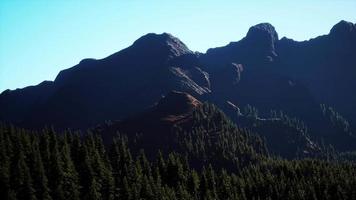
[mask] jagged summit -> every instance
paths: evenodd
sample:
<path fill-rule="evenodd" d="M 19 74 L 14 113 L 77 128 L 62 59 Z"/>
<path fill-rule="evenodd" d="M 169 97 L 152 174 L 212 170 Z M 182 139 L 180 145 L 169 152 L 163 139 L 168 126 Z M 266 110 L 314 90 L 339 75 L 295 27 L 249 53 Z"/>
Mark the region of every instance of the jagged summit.
<path fill-rule="evenodd" d="M 273 43 L 276 43 L 274 42 L 278 41 L 278 35 L 274 27 L 274 26 L 269 23 L 261 23 L 251 27 L 248 32 L 246 36 L 246 38 L 255 39 L 264 38 L 269 40 Z"/>
<path fill-rule="evenodd" d="M 260 23 L 250 28 L 245 38 L 248 42 L 250 47 L 251 46 L 255 46 L 263 55 L 275 56 L 276 55 L 275 50 L 275 44 L 278 40 L 278 35 L 275 29 L 271 24 L 267 23 Z"/>
<path fill-rule="evenodd" d="M 348 22 L 344 20 L 340 21 L 340 22 L 333 26 L 330 32 L 331 36 L 332 35 L 344 36 L 354 32 L 356 33 L 356 25 L 350 22 Z"/>
<path fill-rule="evenodd" d="M 204 64 L 209 65 L 214 68 L 220 63 L 233 63 L 231 62 L 240 63 L 252 63 L 258 60 L 261 60 L 268 63 L 274 60 L 277 55 L 275 50 L 275 46 L 278 40 L 278 35 L 275 29 L 271 24 L 267 23 L 261 23 L 251 27 L 244 38 L 236 42 L 230 42 L 228 45 L 220 47 L 208 49 L 205 55 L 201 56 Z"/>
<path fill-rule="evenodd" d="M 163 111 L 168 112 L 171 114 L 185 113 L 190 111 L 194 108 L 202 104 L 201 103 L 201 102 L 189 94 L 184 92 L 175 91 L 171 91 L 159 101 L 156 108 Z"/>
<path fill-rule="evenodd" d="M 177 57 L 182 55 L 187 54 L 193 53 L 185 44 L 176 37 L 168 33 L 157 34 L 153 33 L 149 33 L 141 37 L 133 43 L 132 47 L 136 49 L 139 49 L 147 51 L 163 53 L 168 54 L 167 56 L 171 57 Z"/>
<path fill-rule="evenodd" d="M 141 37 L 130 46 L 103 59 L 84 59 L 78 64 L 60 72 L 55 81 L 14 91 L 6 91 L 0 94 L 0 120 L 13 122 L 26 127 L 39 127 L 50 124 L 60 128 L 86 128 L 106 120 L 123 119 L 154 105 L 160 98 L 162 94 L 175 90 L 189 93 L 200 100 L 209 101 L 222 105 L 228 100 L 241 106 L 249 104 L 266 111 L 272 108 L 283 110 L 301 118 L 307 115 L 317 101 L 332 105 L 349 119 L 356 119 L 356 115 L 353 111 L 356 104 L 356 96 L 352 92 L 356 85 L 355 75 L 355 25 L 341 20 L 331 31 L 335 35 L 327 35 L 303 42 L 278 40 L 278 35 L 274 27 L 267 23 L 257 24 L 248 30 L 246 37 L 222 47 L 210 49 L 205 53 L 197 54 L 190 51 L 186 45 L 177 38 L 167 33 L 158 34 L 150 33 Z M 184 113 L 182 110 L 194 107 L 196 101 L 185 93 L 171 92 L 156 105 L 160 107 L 173 103 L 175 111 Z M 171 113 L 159 112 L 163 116 Z M 351 33 L 342 37 L 343 32 Z M 295 87 L 290 81 L 298 83 Z"/>

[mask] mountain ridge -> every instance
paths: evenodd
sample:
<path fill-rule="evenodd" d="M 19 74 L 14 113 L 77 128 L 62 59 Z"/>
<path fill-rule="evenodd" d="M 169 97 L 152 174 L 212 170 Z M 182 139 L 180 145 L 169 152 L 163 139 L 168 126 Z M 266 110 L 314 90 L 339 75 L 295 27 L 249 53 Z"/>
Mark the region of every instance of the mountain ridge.
<path fill-rule="evenodd" d="M 331 28 L 329 33 L 311 38 L 309 39 L 298 41 L 291 39 L 293 38 L 288 38 L 288 36 L 283 36 L 279 41 L 283 40 L 292 41 L 298 43 L 302 43 L 312 41 L 321 37 L 323 37 L 332 34 L 333 30 L 338 30 L 343 31 L 347 30 L 347 27 L 352 27 L 348 29 L 350 31 L 348 32 L 353 32 L 350 30 L 356 31 L 356 22 L 354 25 L 352 22 L 344 21 L 346 20 L 342 20 L 336 24 Z M 89 58 L 85 58 L 81 60 L 80 60 L 78 64 L 81 64 L 93 62 L 106 59 L 106 58 L 110 57 L 123 50 L 128 49 L 126 48 L 123 49 L 106 57 L 101 59 Z M 53 82 L 57 79 L 59 74 L 58 74 L 54 80 L 54 81 L 49 80 L 45 80 L 41 82 L 38 84 L 31 85 L 19 88 L 13 89 L 6 89 L 0 93 L 0 96 L 2 93 L 6 93 L 10 91 L 25 89 L 28 87 L 36 86 L 40 85 L 44 82 Z M 149 33 L 137 39 L 131 46 L 138 40 L 146 36 L 151 35 L 166 35 L 175 38 L 179 40 L 179 39 L 175 37 L 170 33 L 164 32 L 160 34 L 154 33 Z M 274 26 L 267 22 L 264 22 L 251 27 L 250 29 L 254 27 L 259 25 L 263 25 L 272 26 L 274 30 Z M 223 47 L 225 46 L 218 46 L 220 47 L 215 47 L 207 49 L 205 53 L 196 51 L 199 54 L 206 54 L 211 49 Z M 75 67 L 77 65 L 73 65 L 75 66 L 65 69 L 61 70 L 62 71 Z M 344 26 L 345 24 L 350 25 L 348 26 Z M 191 52 L 194 53 L 191 50 L 187 49 Z M 276 31 L 277 35 L 279 34 Z M 232 43 L 234 42 L 229 42 Z"/>
<path fill-rule="evenodd" d="M 9 121 L 22 125 L 35 127 L 53 123 L 57 126 L 64 127 L 84 128 L 111 119 L 121 119 L 144 110 L 159 100 L 161 96 L 173 90 L 187 92 L 202 101 L 210 101 L 220 106 L 229 101 L 241 107 L 248 104 L 256 106 L 263 112 L 267 112 L 271 109 L 284 110 L 291 112 L 293 116 L 313 118 L 313 116 L 305 113 L 320 103 L 325 103 L 333 106 L 351 120 L 356 119 L 356 114 L 350 113 L 350 107 L 354 106 L 356 97 L 342 91 L 349 91 L 356 83 L 351 77 L 355 72 L 353 60 L 355 45 L 355 25 L 350 22 L 341 21 L 333 27 L 328 35 L 317 37 L 308 41 L 299 42 L 284 38 L 278 40 L 278 34 L 273 26 L 267 23 L 258 24 L 250 28 L 244 38 L 237 42 L 232 42 L 226 46 L 210 49 L 205 53 L 196 53 L 191 51 L 182 41 L 168 33 L 156 34 L 151 33 L 141 37 L 130 46 L 103 59 L 84 59 L 75 66 L 61 71 L 53 82 L 46 82 L 38 86 L 13 91 L 7 90 L 0 94 L 0 120 Z M 15 103 L 19 96 L 24 95 L 21 99 L 27 103 Z M 347 32 L 350 37 L 332 36 Z M 339 96 L 350 100 L 344 103 L 339 100 Z M 341 65 L 343 70 L 333 67 L 337 65 Z M 324 84 L 328 84 L 331 89 L 325 89 Z M 39 92 L 30 92 L 36 87 Z"/>

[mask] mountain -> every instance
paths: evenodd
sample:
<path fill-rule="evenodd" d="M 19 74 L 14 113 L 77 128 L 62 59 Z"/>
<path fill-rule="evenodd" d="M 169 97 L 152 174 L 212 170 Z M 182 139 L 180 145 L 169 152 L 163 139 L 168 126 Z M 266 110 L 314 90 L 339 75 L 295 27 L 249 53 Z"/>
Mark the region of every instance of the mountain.
<path fill-rule="evenodd" d="M 298 42 L 285 38 L 281 39 L 277 44 L 277 50 L 279 53 L 279 60 L 276 68 L 282 74 L 290 76 L 294 80 L 300 81 L 303 85 L 307 86 L 314 99 L 318 102 L 324 103 L 332 106 L 351 120 L 355 122 L 356 95 L 350 93 L 356 85 L 356 80 L 353 78 L 356 73 L 356 63 L 355 59 L 356 53 L 356 25 L 349 22 L 341 21 L 333 27 L 328 35 L 321 36 L 311 40 L 302 42 Z"/>
<path fill-rule="evenodd" d="M 232 42 L 226 46 L 207 50 L 207 53 L 201 56 L 201 61 L 211 76 L 211 84 L 212 92 L 210 95 L 213 100 L 219 104 L 224 104 L 227 100 L 239 106 L 244 106 L 248 104 L 255 106 L 261 111 L 267 113 L 272 109 L 290 112 L 294 115 L 309 116 L 309 111 L 316 107 L 317 103 L 307 87 L 298 80 L 293 79 L 290 75 L 281 74 L 279 69 L 279 53 L 276 49 L 278 42 L 278 35 L 273 26 L 267 23 L 262 23 L 250 28 L 245 38 L 237 42 Z"/>
<path fill-rule="evenodd" d="M 84 59 L 78 65 L 60 72 L 54 81 L 45 81 L 37 85 L 11 91 L 7 90 L 0 94 L 0 196 L 5 199 L 216 199 L 355 199 L 356 173 L 356 111 L 356 94 L 352 91 L 356 85 L 355 72 L 356 63 L 355 24 L 343 20 L 331 29 L 330 33 L 307 41 L 299 42 L 284 38 L 280 39 L 272 24 L 264 23 L 251 27 L 245 38 L 222 47 L 210 49 L 205 53 L 193 52 L 177 38 L 169 34 L 148 34 L 140 38 L 129 47 L 100 60 Z"/>
<path fill-rule="evenodd" d="M 262 118 L 269 118 L 271 111 L 282 111 L 293 118 L 301 120 L 307 127 L 309 136 L 314 140 L 335 146 L 340 150 L 347 151 L 356 149 L 355 125 L 356 121 L 355 113 L 356 103 L 356 95 L 351 92 L 356 85 L 354 77 L 356 73 L 356 39 L 355 25 L 349 22 L 341 21 L 332 28 L 329 34 L 312 39 L 308 41 L 298 42 L 286 38 L 278 39 L 278 35 L 273 26 L 267 23 L 262 23 L 250 28 L 245 38 L 237 42 L 232 42 L 226 46 L 210 49 L 199 58 L 210 75 L 212 92 L 209 94 L 213 102 L 223 109 L 230 116 L 236 119 L 236 113 L 227 105 L 228 101 L 241 109 L 249 105 L 256 107 Z M 330 105 L 334 111 L 340 114 L 338 118 L 344 124 L 348 124 L 348 134 L 336 127 L 334 123 L 324 117 L 320 109 L 320 104 Z"/>
<path fill-rule="evenodd" d="M 171 91 L 167 95 L 160 99 L 158 103 L 142 113 L 136 115 L 127 119 L 118 121 L 114 121 L 97 126 L 92 132 L 96 133 L 102 136 L 106 144 L 110 144 L 115 136 L 119 135 L 128 137 L 129 145 L 134 152 L 139 152 L 140 149 L 144 149 L 146 154 L 149 158 L 153 159 L 159 150 L 166 154 L 173 151 L 189 156 L 189 160 L 195 163 L 195 167 L 201 168 L 205 164 L 213 163 L 218 166 L 231 169 L 243 164 L 249 163 L 268 155 L 267 149 L 264 142 L 258 135 L 250 133 L 248 130 L 239 129 L 222 111 L 212 104 L 202 103 L 187 93 L 175 91 Z"/>
<path fill-rule="evenodd" d="M 246 129 L 242 129 L 235 126 L 222 111 L 214 106 L 202 103 L 192 96 L 187 93 L 176 91 L 172 91 L 158 101 L 158 103 L 141 113 L 126 119 L 103 124 L 95 128 L 95 132 L 101 134 L 106 143 L 110 143 L 113 137 L 118 133 L 123 133 L 136 142 L 131 145 L 136 147 L 136 150 L 145 149 L 146 153 L 154 155 L 160 149 L 166 152 L 181 150 L 186 150 L 185 144 L 180 143 L 176 141 L 196 140 L 199 136 L 193 136 L 199 132 L 203 132 L 205 139 L 211 140 L 206 143 L 219 143 L 220 137 L 235 135 L 243 135 L 238 142 L 247 143 L 243 145 L 250 146 L 248 140 L 252 141 L 254 148 L 265 154 L 261 149 L 267 148 L 274 155 L 278 155 L 285 158 L 304 157 L 314 157 L 323 156 L 323 150 L 307 134 L 300 122 L 287 120 L 288 116 L 284 115 L 267 119 L 252 116 L 252 112 L 241 114 L 236 121 L 240 127 L 246 127 Z M 255 138 L 251 136 L 257 134 L 266 139 L 265 140 L 266 145 L 261 142 L 262 138 Z M 196 141 L 190 141 L 191 144 L 199 143 Z M 225 133 L 226 128 L 230 132 Z M 256 133 L 251 135 L 251 132 Z M 186 136 L 189 135 L 189 140 Z M 226 127 L 232 128 L 230 130 Z"/>
<path fill-rule="evenodd" d="M 126 119 L 143 112 L 173 90 L 185 92 L 201 101 L 208 101 L 215 104 L 240 126 L 251 126 L 240 121 L 231 105 L 242 110 L 247 106 L 251 105 L 257 109 L 261 118 L 269 118 L 271 111 L 280 111 L 303 122 L 308 129 L 308 138 L 314 141 L 324 141 L 345 151 L 356 150 L 356 142 L 354 130 L 356 123 L 356 94 L 352 92 L 356 85 L 356 59 L 356 25 L 350 22 L 341 21 L 332 28 L 329 34 L 306 41 L 299 42 L 284 37 L 280 39 L 274 27 L 268 23 L 259 24 L 250 28 L 244 38 L 236 42 L 232 42 L 225 46 L 210 49 L 205 53 L 193 52 L 179 39 L 169 34 L 148 34 L 138 39 L 129 47 L 100 60 L 84 59 L 78 65 L 60 72 L 54 81 L 47 81 L 38 85 L 12 91 L 6 90 L 0 96 L 0 120 L 14 123 L 21 126 L 36 128 L 46 125 L 53 125 L 58 128 L 87 128 L 108 120 Z M 337 116 L 332 123 L 321 110 L 320 104 L 327 105 L 332 108 L 331 116 Z M 341 130 L 339 124 L 347 124 L 347 131 Z M 278 141 L 279 137 L 274 135 L 271 140 Z M 346 140 L 348 145 L 342 146 Z"/>
<path fill-rule="evenodd" d="M 225 98 L 236 104 L 243 105 L 249 104 L 257 107 L 265 113 L 272 109 L 283 110 L 308 120 L 314 120 L 315 116 L 309 114 L 317 112 L 317 105 L 321 103 L 332 105 L 338 110 L 354 121 L 355 116 L 353 111 L 356 107 L 355 100 L 356 95 L 350 94 L 356 83 L 354 76 L 356 72 L 356 63 L 354 59 L 356 55 L 355 25 L 349 22 L 341 21 L 332 28 L 329 34 L 312 39 L 308 41 L 298 42 L 285 38 L 278 40 L 278 35 L 273 26 L 267 23 L 260 24 L 250 28 L 246 37 L 237 42 L 232 42 L 226 46 L 207 50 L 206 54 L 200 56 L 202 61 L 211 75 L 213 96 L 224 103 Z M 235 66 L 240 66 L 237 70 Z M 226 74 L 231 74 L 228 78 Z"/>
<path fill-rule="evenodd" d="M 178 39 L 169 34 L 164 33 L 159 35 L 155 34 L 148 34 L 135 41 L 132 46 L 101 60 L 89 59 L 82 60 L 79 64 L 71 68 L 61 71 L 53 82 L 46 82 L 46 88 L 39 86 L 12 91 L 7 90 L 1 94 L 0 101 L 0 119 L 17 123 L 25 126 L 36 127 L 46 124 L 52 124 L 57 127 L 67 127 L 80 128 L 92 126 L 105 120 L 124 118 L 134 113 L 139 112 L 150 106 L 163 95 L 172 90 L 176 89 L 196 95 L 201 95 L 209 92 L 209 82 L 207 73 L 198 67 L 196 55 L 192 52 Z M 21 103 L 19 99 L 26 102 Z"/>
<path fill-rule="evenodd" d="M 134 136 L 137 134 L 141 134 L 151 142 L 144 141 L 151 146 L 154 143 L 161 142 L 160 147 L 163 147 L 172 136 L 168 134 L 173 127 L 179 124 L 183 124 L 191 121 L 194 110 L 202 106 L 202 103 L 187 93 L 176 91 L 172 91 L 160 99 L 157 103 L 141 113 L 122 120 L 114 121 L 108 124 L 103 124 L 95 128 L 95 130 L 104 133 L 104 139 L 106 136 L 109 143 L 111 139 L 118 131 L 126 134 L 130 136 Z"/>

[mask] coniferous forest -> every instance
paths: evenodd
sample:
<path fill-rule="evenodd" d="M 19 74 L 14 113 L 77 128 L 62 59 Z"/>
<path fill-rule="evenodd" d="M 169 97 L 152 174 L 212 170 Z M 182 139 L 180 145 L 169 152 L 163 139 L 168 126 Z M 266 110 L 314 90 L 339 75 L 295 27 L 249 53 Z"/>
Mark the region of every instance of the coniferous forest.
<path fill-rule="evenodd" d="M 30 131 L 2 123 L 0 129 L 0 181 L 1 195 L 2 199 L 144 199 L 301 199 L 356 199 L 356 164 L 348 161 L 325 158 L 304 158 L 288 160 L 270 155 L 263 140 L 254 134 L 238 128 L 227 119 L 215 106 L 206 104 L 193 111 L 192 128 L 187 131 L 184 127 L 175 127 L 172 133 L 176 139 L 176 151 L 163 150 L 157 149 L 154 154 L 151 147 L 148 157 L 143 149 L 139 149 L 140 141 L 140 136 L 131 137 L 117 132 L 110 145 L 105 144 L 99 130 L 90 130 L 86 133 L 67 130 L 62 132 L 57 132 L 52 128 L 45 128 L 40 131 Z"/>

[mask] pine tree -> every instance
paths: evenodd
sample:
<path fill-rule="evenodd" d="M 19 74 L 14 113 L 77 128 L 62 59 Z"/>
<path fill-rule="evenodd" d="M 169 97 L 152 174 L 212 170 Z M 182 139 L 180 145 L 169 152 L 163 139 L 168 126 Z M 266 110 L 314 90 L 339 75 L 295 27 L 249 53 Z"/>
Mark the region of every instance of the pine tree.
<path fill-rule="evenodd" d="M 48 176 L 49 184 L 51 191 L 51 198 L 60 200 L 65 199 L 65 192 L 63 186 L 63 180 L 64 176 L 63 167 L 63 163 L 61 155 L 59 151 L 58 139 L 54 132 L 52 130 L 49 135 L 50 141 L 50 148 L 49 169 Z"/>
<path fill-rule="evenodd" d="M 61 165 L 62 163 L 61 169 L 62 167 L 63 176 L 62 185 L 64 193 L 64 198 L 67 199 L 71 199 L 76 200 L 74 199 L 79 199 L 79 178 L 71 158 L 70 148 L 68 144 L 68 140 L 67 135 L 65 135 L 61 149 L 60 155 L 61 159 Z"/>
<path fill-rule="evenodd" d="M 199 176 L 195 170 L 192 170 L 189 177 L 187 185 L 187 187 L 190 193 L 195 199 L 198 199 L 199 192 L 199 188 L 200 184 Z"/>
<path fill-rule="evenodd" d="M 34 186 L 36 193 L 37 199 L 49 200 L 53 199 L 50 197 L 48 185 L 48 180 L 46 176 L 41 156 L 39 148 L 38 140 L 36 138 L 32 144 L 32 155 L 33 157 L 32 162 L 33 168 L 32 166 L 33 172 L 32 174 Z"/>
<path fill-rule="evenodd" d="M 133 199 L 132 196 L 132 194 L 131 189 L 126 176 L 124 176 L 123 179 L 123 186 L 122 191 L 120 197 L 121 195 L 122 199 L 129 200 Z"/>
<path fill-rule="evenodd" d="M 154 195 L 153 193 L 151 184 L 148 177 L 146 176 L 148 175 L 144 175 L 143 177 L 142 184 L 141 194 L 140 195 L 142 199 L 153 199 Z"/>
<path fill-rule="evenodd" d="M 10 160 L 9 155 L 8 155 L 6 150 L 7 148 L 5 136 L 5 132 L 4 127 L 1 126 L 0 129 L 0 175 L 0 196 L 4 197 L 4 199 L 8 199 L 10 194 Z"/>
<path fill-rule="evenodd" d="M 25 161 L 24 153 L 23 152 L 22 148 L 19 148 L 18 151 L 17 155 L 14 160 L 13 172 L 11 176 L 12 176 L 12 183 L 13 183 L 12 187 L 15 192 L 17 200 L 34 200 L 36 199 L 35 192 L 34 187 L 33 189 L 32 181 L 29 169 Z"/>
<path fill-rule="evenodd" d="M 120 155 L 118 143 L 116 137 L 115 139 L 114 137 L 113 142 L 110 147 L 109 154 L 109 158 L 112 168 L 112 174 L 115 186 L 113 191 L 114 193 L 114 199 L 119 199 L 120 193 L 120 188 L 124 187 L 123 186 L 122 179 L 121 173 L 122 174 L 120 166 L 121 155 Z"/>
<path fill-rule="evenodd" d="M 100 194 L 100 189 L 101 187 L 99 183 L 97 182 L 95 178 L 93 178 L 90 183 L 89 186 L 87 193 L 84 194 L 84 198 L 88 200 L 99 200 L 103 199 L 102 196 L 101 192 Z"/>

